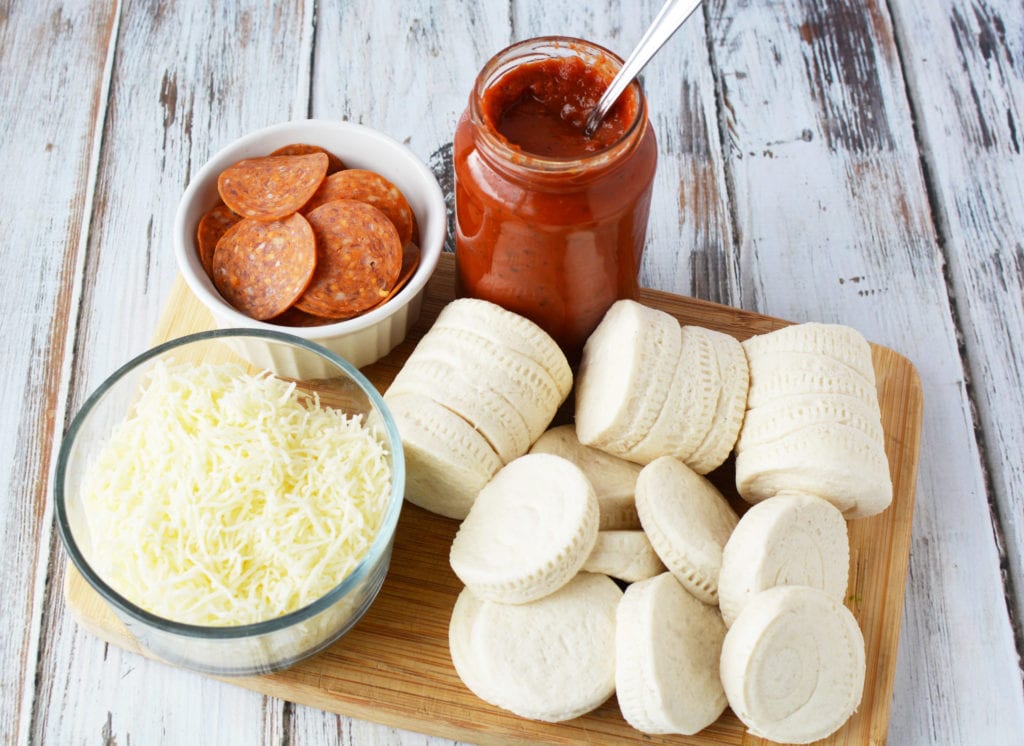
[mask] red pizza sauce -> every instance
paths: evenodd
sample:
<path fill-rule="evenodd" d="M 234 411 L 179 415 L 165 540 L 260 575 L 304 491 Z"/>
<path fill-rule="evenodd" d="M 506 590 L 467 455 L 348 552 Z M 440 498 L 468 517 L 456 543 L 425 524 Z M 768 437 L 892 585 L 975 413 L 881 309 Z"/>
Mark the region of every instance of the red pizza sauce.
<path fill-rule="evenodd" d="M 578 360 L 583 343 L 615 299 L 635 297 L 658 149 L 638 83 L 628 88 L 591 138 L 583 133 L 586 118 L 622 62 L 605 49 L 582 40 L 548 37 L 515 44 L 494 57 L 479 74 L 468 108 L 458 123 L 454 140 L 457 294 L 490 300 L 535 321 L 555 338 L 573 363 Z"/>

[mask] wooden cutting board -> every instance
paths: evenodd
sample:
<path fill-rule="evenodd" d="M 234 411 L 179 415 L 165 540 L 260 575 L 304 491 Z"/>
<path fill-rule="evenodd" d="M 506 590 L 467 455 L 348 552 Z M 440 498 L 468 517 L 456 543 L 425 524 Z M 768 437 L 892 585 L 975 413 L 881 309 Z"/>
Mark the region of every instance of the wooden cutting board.
<path fill-rule="evenodd" d="M 399 523 L 390 570 L 379 596 L 360 622 L 329 649 L 280 673 L 224 680 L 265 694 L 349 716 L 434 735 L 476 743 L 517 743 L 758 744 L 769 743 L 749 734 L 729 710 L 714 725 L 693 737 L 645 736 L 629 727 L 620 715 L 614 697 L 593 713 L 559 725 L 524 720 L 482 702 L 464 687 L 451 665 L 447 642 L 448 618 L 461 585 L 447 564 L 448 550 L 458 524 L 406 503 Z M 851 572 L 847 603 L 862 627 L 866 645 L 867 675 L 862 705 L 846 725 L 823 744 L 877 744 L 886 741 L 910 543 L 923 400 L 919 376 L 910 361 L 889 349 L 872 346 L 888 457 L 894 486 L 892 507 L 879 516 L 849 522 Z M 675 315 L 682 323 L 701 325 L 743 338 L 784 326 L 787 322 L 728 307 L 645 289 L 640 300 Z M 128 650 L 146 655 L 101 598 L 70 565 L 65 582 L 66 603 L 79 623 L 98 637 Z M 381 361 L 363 370 L 382 392 L 443 306 L 453 298 L 454 260 L 445 254 L 427 290 L 421 319 L 407 340 Z M 212 327 L 212 318 L 178 278 L 156 333 L 156 342 Z M 745 505 L 735 494 L 730 461 L 710 477 L 741 513 Z"/>

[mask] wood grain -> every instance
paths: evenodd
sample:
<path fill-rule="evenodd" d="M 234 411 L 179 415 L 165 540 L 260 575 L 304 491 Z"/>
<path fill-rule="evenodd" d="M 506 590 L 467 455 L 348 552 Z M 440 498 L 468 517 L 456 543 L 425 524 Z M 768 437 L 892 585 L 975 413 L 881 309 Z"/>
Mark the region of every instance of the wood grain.
<path fill-rule="evenodd" d="M 0 485 L 0 577 L 11 592 L 0 610 L 0 744 L 27 740 L 36 703 L 35 678 L 45 600 L 45 581 L 50 561 L 51 522 L 47 486 L 52 444 L 63 428 L 67 340 L 76 320 L 83 245 L 92 208 L 91 184 L 98 145 L 96 122 L 105 105 L 106 64 L 116 16 L 109 5 L 27 3 L 5 8 L 0 14 L 0 115 L 0 157 L 6 181 L 16 184 L 15 189 L 1 188 L 0 231 L 4 268 L 0 275 L 0 330 L 3 340 L 4 385 L 0 389 Z"/>
<path fill-rule="evenodd" d="M 613 699 L 589 715 L 558 725 L 523 720 L 478 700 L 462 685 L 450 663 L 446 633 L 452 606 L 461 586 L 446 561 L 457 523 L 407 504 L 400 518 L 389 575 L 374 605 L 348 635 L 324 652 L 276 675 L 225 680 L 279 698 L 351 716 L 440 736 L 482 743 L 499 743 L 513 737 L 524 743 L 700 743 L 706 744 L 757 743 L 730 712 L 696 738 L 651 738 L 631 729 L 622 719 Z M 867 651 L 867 684 L 860 710 L 829 742 L 835 744 L 864 744 L 882 742 L 887 731 L 913 511 L 922 406 L 920 382 L 912 364 L 890 349 L 874 346 L 873 353 L 894 490 L 894 504 L 880 516 L 850 522 L 851 576 L 848 604 L 863 628 Z M 703 325 L 743 337 L 781 327 L 785 322 L 732 308 L 654 291 L 644 291 L 642 301 L 670 312 L 682 322 Z M 446 254 L 428 288 L 423 315 L 409 339 L 380 362 L 363 371 L 383 391 L 445 302 L 453 297 L 454 261 Z M 138 654 L 143 652 L 104 603 L 73 569 L 69 569 L 65 588 L 68 607 L 81 624 L 93 634 Z M 179 281 L 159 327 L 156 341 L 209 327 L 212 319 Z M 712 477 L 742 511 L 727 466 Z"/>
<path fill-rule="evenodd" d="M 1017 446 L 1024 438 L 1024 365 L 1024 295 L 1024 38 L 1010 30 L 1024 28 L 1024 6 L 1019 3 L 948 2 L 896 4 L 893 13 L 924 160 L 940 216 L 937 226 L 954 294 L 954 306 L 967 360 L 970 395 L 985 435 L 981 454 L 991 486 L 995 522 L 1003 541 L 1018 647 L 1024 639 L 1024 522 L 1014 518 L 1024 515 L 1024 461 Z"/>
<path fill-rule="evenodd" d="M 997 714 L 1003 703 L 1021 701 L 1021 674 L 1000 576 L 1000 562 L 986 495 L 986 479 L 974 440 L 975 427 L 939 243 L 934 206 L 923 174 L 888 3 L 841 0 L 826 6 L 806 0 L 788 0 L 770 4 L 716 0 L 709 4 L 710 49 L 719 89 L 740 283 L 738 305 L 791 319 L 838 321 L 861 329 L 869 338 L 903 352 L 921 371 L 925 402 L 920 485 L 910 562 L 907 614 L 903 630 L 891 740 L 895 743 L 1009 743 L 1007 733 L 1020 731 L 1022 711 L 1014 705 L 1007 717 Z M 957 706 L 938 718 L 930 714 L 927 693 L 955 699 Z M 918 44 L 931 51 L 934 37 L 923 33 Z M 972 711 L 977 717 L 959 721 L 955 711 Z M 946 106 L 941 97 L 927 96 L 934 105 Z"/>

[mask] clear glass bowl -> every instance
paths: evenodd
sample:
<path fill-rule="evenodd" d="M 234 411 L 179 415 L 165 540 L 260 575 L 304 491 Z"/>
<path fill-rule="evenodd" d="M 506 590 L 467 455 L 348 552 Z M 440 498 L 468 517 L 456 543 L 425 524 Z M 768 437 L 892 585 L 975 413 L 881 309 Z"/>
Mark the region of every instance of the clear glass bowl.
<path fill-rule="evenodd" d="M 198 333 L 170 341 L 145 352 L 116 371 L 89 397 L 69 427 L 58 457 L 54 493 L 58 529 L 72 563 L 91 586 L 104 598 L 137 641 L 154 657 L 176 665 L 219 676 L 266 674 L 286 667 L 327 647 L 348 631 L 368 609 L 380 589 L 389 566 L 394 534 L 402 503 L 405 479 L 404 462 L 399 434 L 388 409 L 373 385 L 350 363 L 317 344 L 283 333 L 261 330 L 229 329 Z M 143 378 L 158 360 L 168 364 L 235 361 L 247 366 L 253 372 L 264 369 L 296 383 L 298 391 L 319 396 L 320 404 L 361 416 L 387 449 L 392 475 L 391 491 L 379 531 L 365 556 L 348 576 L 319 599 L 284 616 L 246 625 L 215 627 L 180 623 L 152 614 L 128 600 L 112 588 L 95 568 L 94 549 L 79 488 L 85 470 L 104 446 L 113 428 L 123 421 L 138 396 Z M 254 362 L 248 353 L 255 346 L 271 352 Z"/>

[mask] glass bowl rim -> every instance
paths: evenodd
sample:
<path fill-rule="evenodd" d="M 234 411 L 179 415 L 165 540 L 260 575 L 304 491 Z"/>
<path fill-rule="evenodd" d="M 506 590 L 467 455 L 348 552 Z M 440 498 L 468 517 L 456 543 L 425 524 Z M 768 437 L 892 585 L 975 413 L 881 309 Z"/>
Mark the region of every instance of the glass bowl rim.
<path fill-rule="evenodd" d="M 96 592 L 120 614 L 125 614 L 150 627 L 184 637 L 212 639 L 241 639 L 272 633 L 309 620 L 336 603 L 362 582 L 392 542 L 403 502 L 405 477 L 404 453 L 397 427 L 383 398 L 369 379 L 348 361 L 317 343 L 279 331 L 241 328 L 207 330 L 186 335 L 163 342 L 134 357 L 106 378 L 88 397 L 73 419 L 62 440 L 54 477 L 54 504 L 58 530 L 68 555 L 79 572 Z M 382 416 L 392 457 L 391 493 L 381 526 L 366 553 L 349 575 L 317 599 L 302 607 L 279 617 L 242 625 L 217 627 L 179 622 L 148 612 L 124 597 L 107 584 L 86 559 L 75 540 L 68 518 L 64 484 L 70 451 L 89 414 L 116 383 L 145 363 L 171 350 L 194 343 L 240 336 L 262 339 L 303 348 L 333 363 L 354 381 Z"/>

